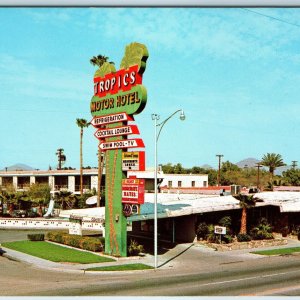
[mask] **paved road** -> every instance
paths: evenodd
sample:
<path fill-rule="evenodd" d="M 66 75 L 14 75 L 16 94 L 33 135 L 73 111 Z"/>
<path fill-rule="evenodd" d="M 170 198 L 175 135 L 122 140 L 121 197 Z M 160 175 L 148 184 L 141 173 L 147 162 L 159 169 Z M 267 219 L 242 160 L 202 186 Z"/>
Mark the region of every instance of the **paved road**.
<path fill-rule="evenodd" d="M 238 295 L 300 295 L 300 256 L 264 257 L 251 254 L 247 251 L 235 251 L 220 253 L 204 247 L 187 244 L 181 244 L 164 255 L 159 256 L 159 262 L 162 266 L 157 270 L 122 272 L 84 272 L 80 270 L 83 266 L 73 265 L 54 264 L 46 267 L 42 265 L 13 261 L 0 256 L 0 287 L 1 285 L 0 296 L 18 296 L 23 295 L 54 296 L 71 295 L 82 296 L 100 295 L 111 296 L 116 295 L 127 296 L 162 296 L 221 295 L 231 296 Z M 299 241 L 290 241 L 291 246 L 299 246 Z M 4 239 L 0 230 L 0 242 Z M 5 239 L 12 238 L 10 233 Z M 153 260 L 153 256 L 145 259 Z"/>

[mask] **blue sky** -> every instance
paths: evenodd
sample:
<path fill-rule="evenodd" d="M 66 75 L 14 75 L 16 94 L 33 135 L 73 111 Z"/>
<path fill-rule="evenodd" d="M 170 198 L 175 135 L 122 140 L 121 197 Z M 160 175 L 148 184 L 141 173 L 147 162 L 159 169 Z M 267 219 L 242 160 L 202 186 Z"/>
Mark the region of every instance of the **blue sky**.
<path fill-rule="evenodd" d="M 96 69 L 88 61 L 93 55 L 104 54 L 114 61 L 118 70 L 126 44 L 133 42 L 143 43 L 148 47 L 149 57 L 143 79 L 143 83 L 149 93 L 146 108 L 135 118 L 146 147 L 147 168 L 154 166 L 154 126 L 151 113 L 159 113 L 162 121 L 179 108 L 185 109 L 186 119 L 183 123 L 176 115 L 167 123 L 161 134 L 158 147 L 158 163 L 181 163 L 186 167 L 199 166 L 206 164 L 217 167 L 216 154 L 224 154 L 224 159 L 235 163 L 245 158 L 252 157 L 259 159 L 267 152 L 280 153 L 287 164 L 294 160 L 300 161 L 299 153 L 300 105 L 300 8 L 253 8 L 249 10 L 240 8 L 0 8 L 0 116 L 1 122 L 0 169 L 20 162 L 44 170 L 57 165 L 56 149 L 63 148 L 67 157 L 66 166 L 79 167 L 79 129 L 76 124 L 76 118 L 91 119 L 89 106 L 93 91 L 93 75 Z M 84 165 L 97 166 L 97 143 L 92 126 L 84 131 Z"/>

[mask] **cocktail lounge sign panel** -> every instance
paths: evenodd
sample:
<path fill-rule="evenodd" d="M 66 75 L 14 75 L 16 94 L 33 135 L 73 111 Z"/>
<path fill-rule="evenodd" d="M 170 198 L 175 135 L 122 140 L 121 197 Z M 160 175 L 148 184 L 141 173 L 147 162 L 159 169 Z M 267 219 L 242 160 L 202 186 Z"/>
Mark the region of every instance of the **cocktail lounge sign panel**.
<path fill-rule="evenodd" d="M 95 137 L 101 140 L 102 140 L 105 138 L 116 136 L 128 135 L 133 134 L 139 134 L 139 131 L 137 126 L 135 125 L 128 125 L 126 126 L 116 127 L 109 129 L 98 129 L 95 134 Z"/>

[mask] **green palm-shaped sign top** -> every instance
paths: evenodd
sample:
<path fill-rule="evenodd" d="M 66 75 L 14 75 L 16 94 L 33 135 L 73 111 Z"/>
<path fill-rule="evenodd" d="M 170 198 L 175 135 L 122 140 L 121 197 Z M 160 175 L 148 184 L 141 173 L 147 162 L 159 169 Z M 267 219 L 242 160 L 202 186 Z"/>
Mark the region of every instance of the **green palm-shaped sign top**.
<path fill-rule="evenodd" d="M 111 73 L 116 72 L 116 68 L 115 68 L 114 64 L 107 62 L 106 62 L 95 72 L 94 77 L 103 77 L 108 74 Z"/>
<path fill-rule="evenodd" d="M 139 73 L 141 74 L 145 71 L 146 65 L 146 59 L 147 61 L 149 55 L 146 46 L 142 44 L 138 43 L 135 42 L 128 45 L 125 50 L 125 54 L 121 62 L 120 67 L 122 69 L 126 69 L 130 67 L 130 66 L 137 65 L 139 66 Z"/>

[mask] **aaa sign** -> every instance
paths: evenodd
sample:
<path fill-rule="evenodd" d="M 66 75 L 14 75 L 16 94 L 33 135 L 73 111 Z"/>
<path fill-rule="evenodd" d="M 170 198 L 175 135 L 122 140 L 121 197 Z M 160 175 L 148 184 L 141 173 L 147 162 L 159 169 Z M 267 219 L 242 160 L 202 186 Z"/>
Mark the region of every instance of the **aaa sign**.
<path fill-rule="evenodd" d="M 144 202 L 144 195 L 145 183 L 144 179 L 123 179 L 122 182 L 122 203 L 135 204 L 143 204 Z"/>

